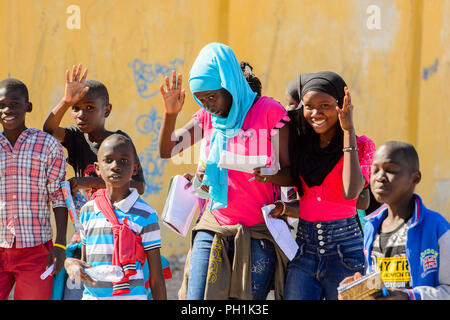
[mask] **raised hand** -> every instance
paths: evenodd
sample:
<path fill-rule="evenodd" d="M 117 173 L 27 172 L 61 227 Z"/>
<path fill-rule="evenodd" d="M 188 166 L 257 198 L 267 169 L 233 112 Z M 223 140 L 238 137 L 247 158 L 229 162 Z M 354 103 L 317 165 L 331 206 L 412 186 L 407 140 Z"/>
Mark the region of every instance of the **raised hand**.
<path fill-rule="evenodd" d="M 351 102 L 351 97 L 349 91 L 347 87 L 344 88 L 345 95 L 343 103 L 343 107 L 341 110 L 337 105 L 336 109 L 338 113 L 338 116 L 341 128 L 345 131 L 352 131 L 354 130 L 353 119 L 353 109 L 354 107 Z"/>
<path fill-rule="evenodd" d="M 82 99 L 89 89 L 88 87 L 84 87 L 88 71 L 86 67 L 80 80 L 80 78 L 82 67 L 81 63 L 77 66 L 73 66 L 71 75 L 69 70 L 66 70 L 66 80 L 65 89 L 64 102 L 69 105 L 73 105 L 81 99 Z"/>
<path fill-rule="evenodd" d="M 182 75 L 178 73 L 178 80 L 175 71 L 172 72 L 171 81 L 172 83 L 170 84 L 169 78 L 170 77 L 166 76 L 163 83 L 161 84 L 160 89 L 161 95 L 164 102 L 165 113 L 173 115 L 178 114 L 181 110 L 184 103 L 185 95 L 185 90 L 181 89 L 182 81 Z"/>

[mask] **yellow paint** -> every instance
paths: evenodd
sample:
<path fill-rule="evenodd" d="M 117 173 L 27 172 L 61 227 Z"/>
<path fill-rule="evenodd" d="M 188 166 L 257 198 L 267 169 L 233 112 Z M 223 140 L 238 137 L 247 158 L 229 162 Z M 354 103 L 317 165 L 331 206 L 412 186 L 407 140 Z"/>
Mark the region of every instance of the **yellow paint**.
<path fill-rule="evenodd" d="M 450 0 L 341 0 L 245 0 L 169 0 L 165 1 L 51 0 L 2 0 L 0 37 L 3 41 L 3 48 L 0 52 L 0 78 L 11 76 L 23 80 L 28 86 L 34 109 L 27 121 L 28 126 L 41 128 L 50 110 L 63 95 L 65 69 L 81 62 L 90 69 L 88 78 L 103 81 L 109 90 L 113 110 L 107 121 L 107 128 L 113 130 L 122 129 L 132 137 L 140 154 L 148 151 L 157 135 L 143 134 L 143 123 L 138 123 L 138 117 L 147 115 L 154 108 L 160 117 L 163 111 L 159 93 L 147 99 L 139 95 L 132 66 L 136 58 L 145 63 L 167 65 L 176 58 L 184 61 L 176 66 L 184 77 L 187 94 L 186 104 L 178 119 L 179 126 L 185 124 L 199 107 L 193 100 L 186 83 L 191 65 L 202 46 L 209 42 L 220 41 L 232 46 L 239 60 L 248 60 L 263 83 L 263 94 L 271 96 L 284 103 L 284 87 L 297 73 L 332 69 L 342 75 L 350 88 L 355 108 L 355 123 L 358 133 L 370 136 L 378 146 L 387 140 L 398 139 L 413 143 L 418 148 L 423 178 L 418 190 L 427 205 L 449 216 L 450 200 L 449 138 L 447 133 L 450 123 L 448 112 L 450 67 Z M 163 176 L 154 178 L 150 183 L 162 183 L 162 190 L 144 199 L 161 214 L 170 176 L 194 171 L 196 163 L 177 165 L 170 161 L 165 167 Z M 181 238 L 162 225 L 163 254 L 186 253 L 190 238 Z M 81 29 L 67 29 L 67 6 L 78 4 L 81 14 Z M 365 12 L 370 4 L 380 7 L 381 30 L 369 30 L 366 25 L 369 15 Z M 146 94 L 158 90 L 162 77 L 156 76 L 154 81 L 148 84 Z M 197 145 L 183 155 L 192 158 L 198 154 Z M 62 125 L 71 125 L 70 115 L 65 115 Z M 148 163 L 148 170 L 153 170 L 152 164 Z M 70 168 L 68 178 L 74 173 Z"/>

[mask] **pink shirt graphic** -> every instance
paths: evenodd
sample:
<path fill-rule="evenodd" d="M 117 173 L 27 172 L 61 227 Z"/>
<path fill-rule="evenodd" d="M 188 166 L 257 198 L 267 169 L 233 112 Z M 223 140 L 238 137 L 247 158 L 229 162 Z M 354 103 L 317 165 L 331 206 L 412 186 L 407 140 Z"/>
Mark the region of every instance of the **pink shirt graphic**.
<path fill-rule="evenodd" d="M 247 227 L 264 222 L 261 213 L 261 207 L 272 203 L 277 199 L 279 192 L 279 188 L 270 183 L 260 183 L 255 180 L 249 182 L 248 180 L 253 177 L 253 174 L 232 170 L 228 170 L 228 178 L 229 182 L 228 191 L 228 207 L 223 209 L 217 209 L 210 211 L 221 225 L 228 225 L 241 224 Z M 246 156 L 267 155 L 268 159 L 266 165 L 272 165 L 273 157 L 272 151 L 271 136 L 275 135 L 281 127 L 290 120 L 286 111 L 281 104 L 272 98 L 263 96 L 251 107 L 247 114 L 243 124 L 241 132 L 235 137 L 229 140 L 227 151 Z M 203 128 L 203 133 L 205 142 L 205 150 L 206 158 L 209 154 L 209 147 L 213 130 L 210 113 L 202 108 L 193 115 L 193 119 Z"/>
<path fill-rule="evenodd" d="M 312 222 L 330 221 L 347 218 L 356 214 L 356 206 L 357 198 L 353 200 L 346 200 L 343 196 L 342 178 L 343 164 L 343 156 L 333 169 L 329 173 L 324 180 L 322 185 L 309 188 L 300 175 L 300 177 L 304 193 L 300 200 L 299 217 L 304 220 Z M 369 184 L 370 170 L 375 150 L 375 146 L 372 140 L 364 136 L 357 137 L 358 155 L 361 171 L 366 181 L 365 186 Z"/>

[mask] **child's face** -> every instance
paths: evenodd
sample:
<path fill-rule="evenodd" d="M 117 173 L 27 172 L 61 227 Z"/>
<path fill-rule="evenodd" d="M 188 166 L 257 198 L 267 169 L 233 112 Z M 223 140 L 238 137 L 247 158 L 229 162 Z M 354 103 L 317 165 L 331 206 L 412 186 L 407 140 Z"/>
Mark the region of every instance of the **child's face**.
<path fill-rule="evenodd" d="M 25 125 L 25 116 L 27 112 L 31 112 L 32 106 L 30 102 L 26 100 L 19 90 L 0 88 L 0 111 L 1 123 L 5 131 L 9 131 L 21 128 Z"/>
<path fill-rule="evenodd" d="M 411 197 L 414 191 L 416 184 L 420 182 L 420 171 L 411 172 L 410 164 L 406 160 L 402 151 L 389 146 L 383 145 L 375 152 L 371 168 L 370 185 L 371 190 L 376 200 L 381 203 L 385 203 L 389 205 L 398 203 L 407 197 Z"/>
<path fill-rule="evenodd" d="M 99 129 L 103 129 L 104 127 L 105 119 L 109 114 L 111 110 L 111 106 L 109 103 L 107 106 L 102 98 L 91 94 L 91 95 L 88 94 L 82 98 L 82 99 L 72 106 L 71 110 L 72 116 L 74 119 L 77 127 L 84 133 L 90 133 Z"/>
<path fill-rule="evenodd" d="M 322 134 L 336 130 L 336 128 L 338 121 L 338 114 L 336 110 L 337 103 L 336 99 L 332 96 L 326 93 L 317 91 L 309 91 L 304 95 L 302 100 L 304 105 L 303 112 L 305 118 L 308 123 L 313 129 L 317 134 Z"/>
<path fill-rule="evenodd" d="M 95 167 L 97 172 L 102 178 L 105 181 L 106 185 L 110 185 L 116 188 L 119 187 L 128 187 L 132 176 L 136 174 L 138 166 L 136 163 L 133 149 L 131 145 L 123 142 L 116 143 L 113 139 L 112 141 L 108 141 L 101 146 L 98 153 L 98 162 L 95 163 Z"/>
<path fill-rule="evenodd" d="M 230 111 L 232 104 L 232 96 L 223 89 L 219 89 L 217 90 L 203 91 L 195 93 L 196 98 L 202 103 L 203 107 L 207 109 L 211 113 L 216 115 L 220 117 L 227 117 Z"/>

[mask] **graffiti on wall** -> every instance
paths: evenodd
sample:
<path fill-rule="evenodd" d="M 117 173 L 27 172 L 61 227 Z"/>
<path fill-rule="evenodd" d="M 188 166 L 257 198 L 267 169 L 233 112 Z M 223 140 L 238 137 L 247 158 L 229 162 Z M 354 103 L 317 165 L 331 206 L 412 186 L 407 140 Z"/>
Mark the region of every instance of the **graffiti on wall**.
<path fill-rule="evenodd" d="M 134 80 L 139 94 L 142 98 L 147 99 L 152 97 L 156 95 L 159 91 L 159 87 L 161 83 L 163 78 L 170 75 L 173 70 L 178 72 L 178 68 L 184 64 L 184 61 L 181 59 L 175 58 L 166 65 L 155 62 L 156 63 L 146 63 L 140 60 L 141 59 L 136 59 L 128 65 L 133 69 Z"/>
<path fill-rule="evenodd" d="M 143 196 L 146 197 L 150 195 L 158 194 L 163 189 L 163 182 L 159 180 L 163 177 L 164 172 L 164 168 L 168 161 L 160 158 L 158 150 L 158 137 L 163 118 L 158 115 L 156 108 L 152 105 L 150 111 L 146 114 L 139 115 L 136 120 L 135 124 L 139 133 L 148 136 L 149 146 L 143 149 L 145 150 L 139 153 L 139 157 L 146 181 L 146 185 L 145 192 Z"/>

